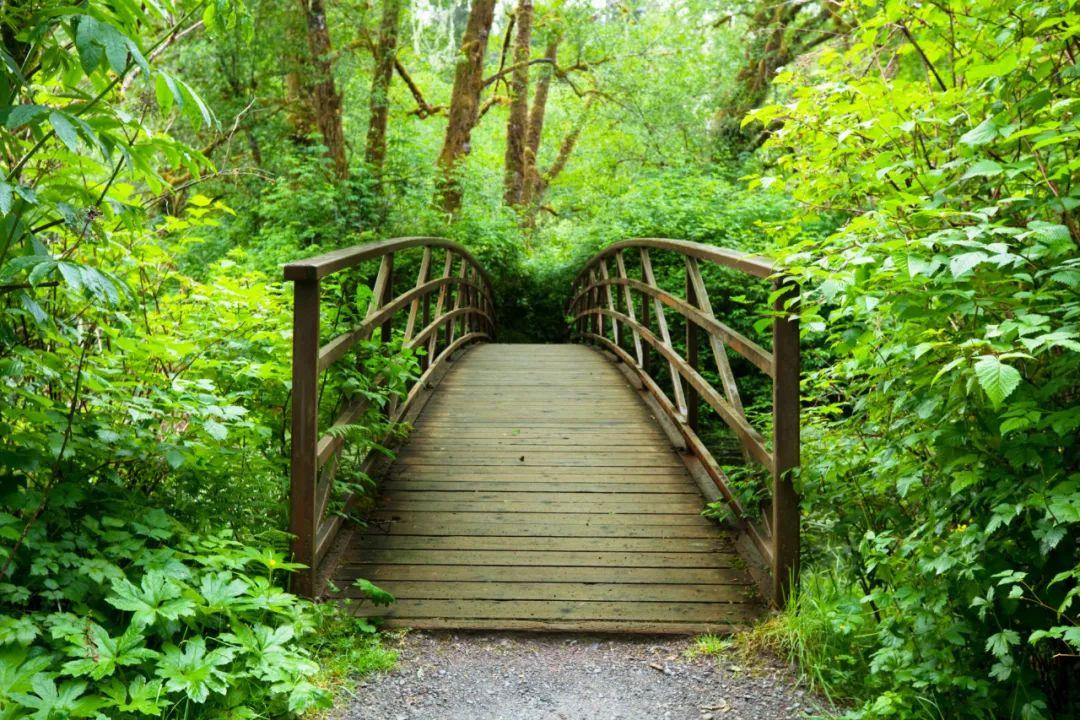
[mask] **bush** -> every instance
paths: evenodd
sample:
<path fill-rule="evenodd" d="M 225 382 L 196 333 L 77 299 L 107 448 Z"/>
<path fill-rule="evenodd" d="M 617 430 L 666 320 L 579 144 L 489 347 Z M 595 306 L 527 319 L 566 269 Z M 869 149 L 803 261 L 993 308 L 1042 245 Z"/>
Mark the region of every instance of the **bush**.
<path fill-rule="evenodd" d="M 310 682 L 319 668 L 299 642 L 312 633 L 308 603 L 279 589 L 280 577 L 292 568 L 280 553 L 238 543 L 227 529 L 213 534 L 195 534 L 160 510 L 150 510 L 115 491 L 64 484 L 51 489 L 48 506 L 41 491 L 8 489 L 1 502 L 8 511 L 0 515 L 0 537 L 4 537 L 5 581 L 0 587 L 0 689 L 5 718 L 66 717 L 124 718 L 187 715 L 237 718 L 294 714 L 326 704 L 329 697 Z M 40 512 L 32 526 L 24 520 Z"/>
<path fill-rule="evenodd" d="M 821 210 L 846 213 L 850 220 L 835 234 L 792 241 L 778 253 L 804 284 L 803 323 L 815 343 L 827 342 L 833 359 L 808 377 L 803 393 L 809 400 L 801 489 L 806 511 L 806 554 L 810 567 L 840 564 L 860 603 L 826 603 L 844 623 L 866 629 L 847 640 L 850 655 L 869 658 L 866 672 L 848 687 L 860 706 L 852 717 L 1073 717 L 1076 712 L 1080 641 L 1075 603 L 1080 569 L 1075 539 L 1080 521 L 1080 407 L 1077 403 L 1080 373 L 1080 237 L 1073 211 L 1079 204 L 1073 146 L 1077 85 L 1069 32 L 1080 20 L 1070 2 L 977 3 L 961 12 L 946 4 L 864 6 L 850 49 L 824 50 L 809 77 L 780 76 L 791 101 L 756 113 L 764 125 L 782 126 L 767 147 L 776 163 L 768 180 L 789 191 L 805 210 L 794 219 L 802 224 Z M 799 609 L 818 603 L 825 586 L 809 582 Z M 811 665 L 829 662 L 821 652 L 811 652 Z"/>

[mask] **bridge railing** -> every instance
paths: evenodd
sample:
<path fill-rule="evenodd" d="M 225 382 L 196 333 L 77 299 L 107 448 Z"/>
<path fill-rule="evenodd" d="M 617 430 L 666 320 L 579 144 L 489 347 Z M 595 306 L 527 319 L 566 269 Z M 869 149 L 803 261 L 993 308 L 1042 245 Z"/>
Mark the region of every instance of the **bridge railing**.
<path fill-rule="evenodd" d="M 344 398 L 329 426 L 320 434 L 320 396 L 325 386 L 321 376 L 328 368 L 346 359 L 356 344 L 373 338 L 377 329 L 379 342 L 388 342 L 395 330 L 401 330 L 403 347 L 422 351 L 419 378 L 412 382 L 404 401 L 384 408 L 392 424 L 408 417 L 455 352 L 469 344 L 494 338 L 494 297 L 490 277 L 472 255 L 459 244 L 441 238 L 413 237 L 390 239 L 352 247 L 285 265 L 284 278 L 294 284 L 290 526 L 293 560 L 308 567 L 295 576 L 294 590 L 309 597 L 318 591 L 319 567 L 342 527 L 343 513 L 329 513 L 339 459 L 348 441 L 343 429 L 366 415 L 372 400 L 362 395 Z M 324 341 L 321 319 L 322 283 L 331 275 L 378 260 L 367 308 L 355 308 L 356 324 Z M 402 286 L 395 274 L 395 261 L 407 251 L 420 252 L 416 279 L 395 295 L 395 286 Z M 370 455 L 362 461 L 365 467 L 376 458 Z M 345 499 L 345 510 L 351 507 L 354 497 Z"/>
<path fill-rule="evenodd" d="M 800 357 L 796 286 L 779 274 L 769 260 L 695 242 L 642 237 L 615 243 L 596 254 L 575 278 L 568 310 L 576 337 L 604 348 L 631 369 L 683 438 L 687 448 L 727 504 L 752 553 L 766 571 L 767 591 L 776 607 L 784 605 L 799 569 L 799 504 L 790 473 L 799 463 L 799 387 Z M 772 348 L 768 351 L 715 316 L 702 272 L 702 263 L 719 265 L 771 284 Z M 739 439 L 744 458 L 763 467 L 771 478 L 771 501 L 763 508 L 759 522 L 743 507 L 726 474 L 700 436 L 700 402 L 704 401 Z M 729 348 L 772 380 L 772 442 L 749 422 L 728 355 Z M 664 251 L 681 255 L 685 281 L 682 295 L 663 289 L 657 282 L 650 251 Z M 718 388 L 701 374 L 701 340 L 707 342 L 715 367 Z M 676 312 L 685 328 L 684 353 L 674 341 L 667 313 Z"/>

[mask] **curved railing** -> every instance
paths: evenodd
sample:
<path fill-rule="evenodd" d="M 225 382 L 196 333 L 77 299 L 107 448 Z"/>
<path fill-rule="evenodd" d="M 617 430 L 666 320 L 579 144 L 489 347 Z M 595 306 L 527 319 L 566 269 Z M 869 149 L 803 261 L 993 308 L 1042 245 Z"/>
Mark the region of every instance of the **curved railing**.
<path fill-rule="evenodd" d="M 631 370 L 661 412 L 673 423 L 697 463 L 691 469 L 715 486 L 715 497 L 725 500 L 754 557 L 767 573 L 764 583 L 774 604 L 782 607 L 798 573 L 799 533 L 799 506 L 789 472 L 799 464 L 799 335 L 795 301 L 798 291 L 767 259 L 693 242 L 643 237 L 615 243 L 593 257 L 574 279 L 569 309 L 576 337 L 604 348 Z M 772 350 L 768 351 L 715 316 L 702 273 L 701 261 L 733 269 L 754 278 L 772 281 Z M 728 477 L 699 436 L 699 402 L 704 401 L 738 438 L 745 458 L 762 465 L 771 477 L 771 502 L 758 523 L 734 494 Z M 727 351 L 735 351 L 772 380 L 772 433 L 771 444 L 747 419 Z M 650 253 L 656 249 L 681 255 L 685 278 L 683 298 L 658 286 Z M 714 358 L 718 388 L 701 375 L 700 339 L 705 339 Z M 686 332 L 684 356 L 676 349 L 667 318 L 669 310 L 681 315 Z M 665 379 L 655 370 L 654 353 L 664 362 L 671 393 L 664 392 L 659 383 Z"/>
<path fill-rule="evenodd" d="M 293 560 L 308 567 L 295 576 L 295 591 L 310 597 L 318 590 L 319 567 L 342 525 L 342 513 L 327 513 L 333 493 L 337 461 L 347 442 L 345 433 L 333 431 L 354 423 L 370 409 L 367 397 L 349 398 L 326 432 L 320 435 L 319 418 L 320 374 L 343 359 L 357 343 L 371 338 L 378 327 L 380 342 L 386 342 L 396 330 L 401 330 L 403 347 L 425 350 L 420 359 L 421 376 L 411 384 L 404 400 L 385 409 L 391 423 L 413 416 L 453 355 L 468 344 L 494 338 L 494 298 L 490 276 L 464 247 L 442 238 L 416 237 L 392 239 L 356 246 L 288 264 L 284 268 L 284 278 L 294 284 L 290 531 L 293 536 Z M 320 345 L 321 281 L 334 274 L 376 259 L 379 263 L 367 309 L 354 326 Z M 412 248 L 422 251 L 415 283 L 395 295 L 395 257 Z M 433 278 L 432 274 L 441 254 L 442 272 Z M 366 467 L 376 458 L 369 456 L 364 462 Z"/>

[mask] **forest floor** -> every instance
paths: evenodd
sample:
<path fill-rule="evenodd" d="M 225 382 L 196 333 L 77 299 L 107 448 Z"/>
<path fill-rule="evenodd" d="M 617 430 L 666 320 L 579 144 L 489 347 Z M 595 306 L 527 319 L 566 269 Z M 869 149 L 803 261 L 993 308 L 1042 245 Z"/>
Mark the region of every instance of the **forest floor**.
<path fill-rule="evenodd" d="M 790 670 L 778 661 L 762 657 L 748 668 L 732 654 L 704 655 L 694 652 L 695 642 L 688 638 L 544 635 L 503 633 L 445 633 L 411 632 L 399 639 L 399 662 L 392 671 L 367 677 L 337 717 L 341 720 L 782 720 L 802 718 L 820 711 L 821 703 L 799 684 Z"/>

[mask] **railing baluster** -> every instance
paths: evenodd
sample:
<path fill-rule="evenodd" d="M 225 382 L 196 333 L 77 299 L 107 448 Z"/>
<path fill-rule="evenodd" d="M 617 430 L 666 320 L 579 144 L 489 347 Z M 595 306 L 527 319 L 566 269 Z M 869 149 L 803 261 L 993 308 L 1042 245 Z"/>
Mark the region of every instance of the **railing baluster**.
<path fill-rule="evenodd" d="M 684 315 L 686 352 L 686 362 L 694 372 L 700 372 L 699 351 L 699 328 Z M 687 424 L 694 433 L 698 433 L 699 425 L 700 395 L 694 386 L 688 383 L 685 390 L 687 407 L 686 418 Z M 689 266 L 688 264 L 685 281 L 685 295 L 688 303 L 697 306 L 697 296 L 696 287 L 692 280 Z"/>
<path fill-rule="evenodd" d="M 404 333 L 404 340 L 407 342 L 412 339 L 415 329 L 416 320 L 419 312 L 422 299 L 418 297 L 412 301 Z M 425 247 L 423 253 L 415 287 L 418 288 L 428 281 L 432 256 L 432 249 L 429 247 Z M 430 291 L 426 291 L 424 296 L 425 300 Z"/>
<path fill-rule="evenodd" d="M 293 536 L 292 553 L 294 561 L 308 566 L 294 575 L 296 593 L 310 597 L 314 592 L 317 571 L 315 554 L 318 519 L 316 515 L 318 466 L 317 461 L 318 427 L 318 357 L 320 342 L 320 281 L 315 279 L 295 282 L 294 290 L 292 412 L 291 486 L 290 491 L 290 532 Z"/>
<path fill-rule="evenodd" d="M 606 303 L 609 310 L 615 311 L 614 295 L 610 284 L 605 284 L 603 288 L 603 292 L 606 298 Z M 612 332 L 612 339 L 616 345 L 621 345 L 620 340 L 620 328 L 616 319 L 611 316 L 610 321 Z M 599 276 L 602 281 L 606 282 L 610 280 L 607 261 L 605 257 L 599 264 Z"/>
<path fill-rule="evenodd" d="M 450 288 L 450 284 L 445 284 L 440 288 L 432 321 L 439 321 L 442 317 L 446 299 Z M 428 346 L 429 364 L 437 355 L 439 332 L 437 329 L 431 336 Z M 446 253 L 442 278 L 447 279 L 451 276 L 453 261 L 453 253 L 448 249 Z"/>
<path fill-rule="evenodd" d="M 464 321 L 459 317 L 452 320 L 449 324 L 449 332 L 447 338 L 447 346 L 453 343 L 457 335 L 459 324 L 464 328 Z M 458 310 L 463 307 L 462 303 L 463 299 L 464 284 L 459 282 L 455 286 L 453 310 Z M 457 276 L 460 280 L 464 280 L 466 275 L 466 259 L 462 257 L 459 271 Z"/>
<path fill-rule="evenodd" d="M 687 414 L 687 406 L 680 373 L 674 363 L 669 362 L 669 369 L 677 410 L 685 420 Z M 667 348 L 673 349 L 669 330 L 666 320 L 663 304 L 654 297 L 653 301 L 657 324 L 661 334 L 661 340 Z M 641 258 L 643 281 L 653 288 L 658 287 L 654 275 L 648 250 L 647 248 L 641 248 Z"/>
<path fill-rule="evenodd" d="M 635 305 L 631 288 L 627 285 L 623 285 L 622 289 L 627 310 L 627 314 L 632 320 L 636 320 Z M 632 336 L 638 365 L 644 367 L 643 349 L 640 334 L 635 327 L 631 325 Z M 619 279 L 624 281 L 628 279 L 623 252 L 620 250 L 615 256 L 617 273 Z"/>

